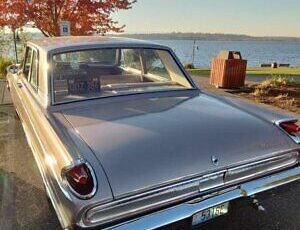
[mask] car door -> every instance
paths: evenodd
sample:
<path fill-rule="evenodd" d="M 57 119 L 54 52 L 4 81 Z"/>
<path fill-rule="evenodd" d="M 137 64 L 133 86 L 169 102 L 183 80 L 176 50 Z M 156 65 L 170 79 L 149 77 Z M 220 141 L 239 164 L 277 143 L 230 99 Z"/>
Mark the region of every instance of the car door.
<path fill-rule="evenodd" d="M 38 143 L 38 135 L 36 132 L 39 126 L 37 117 L 42 115 L 41 110 L 39 106 L 38 99 L 38 91 L 39 73 L 38 69 L 39 65 L 39 57 L 37 49 L 28 46 L 26 49 L 25 56 L 22 68 L 14 84 L 14 90 L 16 91 L 11 94 L 16 94 L 14 97 L 14 102 L 19 115 L 28 140 L 29 140 L 33 143 Z"/>
<path fill-rule="evenodd" d="M 33 49 L 29 47 L 27 47 L 25 53 L 24 59 L 22 64 L 21 65 L 21 70 L 20 70 L 15 78 L 11 80 L 11 95 L 16 109 L 21 120 L 22 121 L 28 120 L 26 118 L 25 107 L 24 109 L 25 103 L 23 93 L 24 80 L 28 80 L 30 76 L 30 72 L 32 61 Z"/>

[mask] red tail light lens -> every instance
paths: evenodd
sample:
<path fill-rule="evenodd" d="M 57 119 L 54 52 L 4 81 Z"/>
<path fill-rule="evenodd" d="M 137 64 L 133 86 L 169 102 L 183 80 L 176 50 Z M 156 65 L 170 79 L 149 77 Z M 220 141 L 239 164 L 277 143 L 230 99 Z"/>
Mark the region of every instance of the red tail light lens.
<path fill-rule="evenodd" d="M 297 121 L 289 121 L 287 122 L 283 122 L 279 124 L 281 128 L 285 130 L 288 134 L 295 136 L 300 134 L 300 127 L 297 123 Z"/>
<path fill-rule="evenodd" d="M 63 175 L 67 182 L 71 188 L 72 191 L 80 198 L 86 199 L 92 196 L 95 189 L 95 185 L 93 177 L 90 168 L 85 163 L 81 163 L 70 168 L 63 170 Z"/>

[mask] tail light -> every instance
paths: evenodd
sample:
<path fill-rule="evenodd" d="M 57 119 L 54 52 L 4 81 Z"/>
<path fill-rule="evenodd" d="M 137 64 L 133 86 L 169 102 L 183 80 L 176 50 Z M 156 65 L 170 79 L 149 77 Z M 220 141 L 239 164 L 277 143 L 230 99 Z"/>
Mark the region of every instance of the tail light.
<path fill-rule="evenodd" d="M 297 125 L 298 120 L 294 119 L 289 119 L 285 120 L 282 120 L 275 122 L 275 124 L 287 133 L 296 143 L 300 144 L 300 127 L 298 123 Z"/>
<path fill-rule="evenodd" d="M 285 130 L 288 134 L 293 135 L 295 136 L 300 134 L 300 127 L 297 123 L 297 121 L 287 121 L 289 122 L 284 122 L 280 123 L 280 127 Z"/>
<path fill-rule="evenodd" d="M 68 167 L 64 168 L 62 172 L 62 176 L 66 183 L 74 194 L 81 199 L 86 199 L 90 198 L 95 194 L 96 188 L 96 181 L 91 167 L 88 163 L 84 163 L 80 162 L 78 163 Z"/>

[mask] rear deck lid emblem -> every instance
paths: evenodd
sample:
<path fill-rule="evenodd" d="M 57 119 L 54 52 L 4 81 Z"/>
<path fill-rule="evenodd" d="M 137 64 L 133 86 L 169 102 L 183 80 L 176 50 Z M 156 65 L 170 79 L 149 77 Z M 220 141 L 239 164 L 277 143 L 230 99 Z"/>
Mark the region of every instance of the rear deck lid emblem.
<path fill-rule="evenodd" d="M 220 165 L 219 164 L 219 160 L 216 156 L 212 156 L 211 159 L 212 164 L 216 166 Z"/>

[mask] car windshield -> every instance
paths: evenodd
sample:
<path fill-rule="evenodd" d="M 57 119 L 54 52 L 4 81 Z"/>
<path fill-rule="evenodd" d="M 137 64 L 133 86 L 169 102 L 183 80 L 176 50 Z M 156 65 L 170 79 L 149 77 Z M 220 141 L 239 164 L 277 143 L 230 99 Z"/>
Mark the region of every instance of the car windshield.
<path fill-rule="evenodd" d="M 82 100 L 94 98 L 137 93 L 193 88 L 183 73 L 169 51 L 156 49 L 143 49 L 139 48 L 129 49 L 117 49 L 99 49 L 67 52 L 53 55 L 52 65 L 54 97 L 55 103 Z"/>

